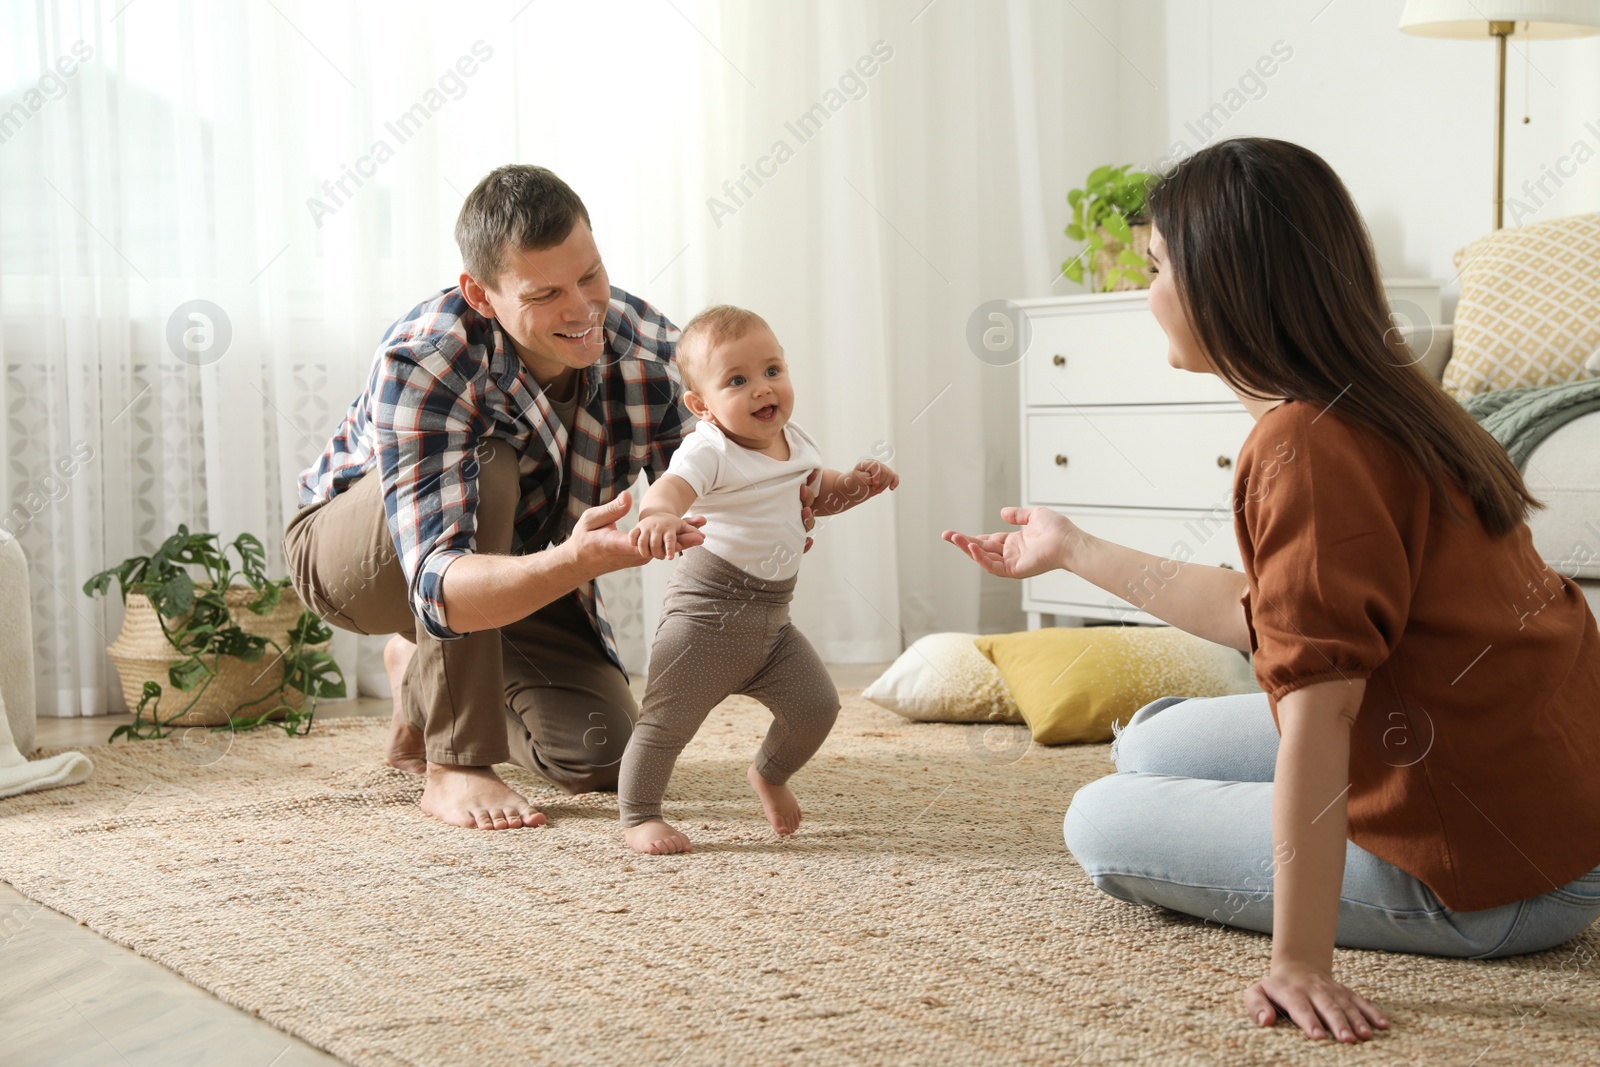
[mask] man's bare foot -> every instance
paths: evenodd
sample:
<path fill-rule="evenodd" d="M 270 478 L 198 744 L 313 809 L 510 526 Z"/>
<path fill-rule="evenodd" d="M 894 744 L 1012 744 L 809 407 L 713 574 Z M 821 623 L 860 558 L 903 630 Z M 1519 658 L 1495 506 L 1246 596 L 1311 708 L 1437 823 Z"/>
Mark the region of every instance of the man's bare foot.
<path fill-rule="evenodd" d="M 402 683 L 407 666 L 416 649 L 414 643 L 397 634 L 385 644 L 383 656 L 385 669 L 392 691 L 393 707 L 386 747 L 386 762 L 391 766 L 406 772 L 421 775 L 427 771 L 423 733 L 407 721 L 402 709 Z"/>
<path fill-rule="evenodd" d="M 545 825 L 546 819 L 527 800 L 504 783 L 490 767 L 444 765 L 428 762 L 426 766 L 426 782 L 420 805 L 423 811 L 451 825 L 487 830 L 499 830 Z"/>
<path fill-rule="evenodd" d="M 775 785 L 766 781 L 752 764 L 747 772 L 747 778 L 751 786 L 761 800 L 766 818 L 778 834 L 785 836 L 793 834 L 801 822 L 802 813 L 795 795 L 784 785 Z"/>
<path fill-rule="evenodd" d="M 638 852 L 650 854 L 671 854 L 691 852 L 692 848 L 689 838 L 670 824 L 660 819 L 654 819 L 638 825 L 624 828 L 625 843 Z"/>

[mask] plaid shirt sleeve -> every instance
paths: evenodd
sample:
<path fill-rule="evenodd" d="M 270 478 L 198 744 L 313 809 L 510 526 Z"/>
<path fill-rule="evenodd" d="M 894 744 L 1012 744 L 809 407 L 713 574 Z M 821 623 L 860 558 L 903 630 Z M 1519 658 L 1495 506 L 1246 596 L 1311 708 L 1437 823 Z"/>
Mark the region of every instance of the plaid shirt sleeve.
<path fill-rule="evenodd" d="M 487 428 L 483 423 L 480 382 L 487 358 L 481 345 L 469 345 L 458 321 L 405 332 L 403 323 L 387 338 L 376 369 L 374 426 L 386 517 L 406 580 L 411 609 L 431 636 L 445 641 L 463 636 L 447 626 L 442 587 L 445 571 L 456 559 L 473 551 L 477 502 L 476 449 Z"/>
<path fill-rule="evenodd" d="M 647 397 L 651 412 L 660 412 L 652 436 L 647 471 L 652 483 L 666 472 L 672 456 L 693 425 L 682 400 L 683 390 L 680 372 L 675 357 L 680 330 L 649 303 L 613 287 L 613 305 L 621 314 L 617 340 L 624 353 L 635 355 L 643 353 L 661 363 L 665 375 L 647 380 Z"/>
<path fill-rule="evenodd" d="M 682 401 L 682 389 L 680 371 L 674 360 L 666 366 L 670 394 L 661 405 L 662 416 L 652 437 L 649 476 L 652 484 L 666 472 L 672 457 L 687 434 L 693 430 L 687 410 Z"/>

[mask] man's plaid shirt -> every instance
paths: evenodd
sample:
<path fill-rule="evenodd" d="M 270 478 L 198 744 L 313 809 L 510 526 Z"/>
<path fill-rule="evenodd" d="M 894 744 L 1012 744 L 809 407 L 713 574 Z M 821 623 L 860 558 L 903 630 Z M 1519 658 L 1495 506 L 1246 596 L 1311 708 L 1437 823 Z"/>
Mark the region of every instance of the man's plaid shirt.
<path fill-rule="evenodd" d="M 457 558 L 474 550 L 477 497 L 475 450 L 488 437 L 509 442 L 520 456 L 521 497 L 513 535 L 512 554 L 534 551 L 567 538 L 584 509 L 610 501 L 646 470 L 652 482 L 665 472 L 690 420 L 681 402 L 681 382 L 673 358 L 679 331 L 647 303 L 613 286 L 605 324 L 605 355 L 582 373 L 572 435 L 518 359 L 498 323 L 475 312 L 455 287 L 423 302 L 391 326 L 379 346 L 366 387 L 354 401 L 321 457 L 298 480 L 301 507 L 334 497 L 378 464 L 389 529 L 406 579 L 412 610 L 428 633 L 445 640 L 462 636 L 448 628 L 441 592 L 444 571 Z M 611 658 L 620 664 L 613 634 L 594 582 L 575 591 Z M 566 504 L 541 543 L 534 543 L 564 494 Z"/>

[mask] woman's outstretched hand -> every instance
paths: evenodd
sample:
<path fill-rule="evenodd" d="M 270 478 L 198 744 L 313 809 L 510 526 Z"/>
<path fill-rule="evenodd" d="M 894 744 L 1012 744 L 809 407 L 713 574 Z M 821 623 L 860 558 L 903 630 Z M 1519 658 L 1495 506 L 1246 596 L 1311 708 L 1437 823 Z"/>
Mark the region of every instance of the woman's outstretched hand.
<path fill-rule="evenodd" d="M 1001 510 L 1001 520 L 1022 527 L 1014 531 L 972 536 L 948 530 L 941 535 L 992 574 L 1019 579 L 1034 576 L 1056 568 L 1072 569 L 1072 555 L 1082 540 L 1082 532 L 1071 520 L 1047 508 L 1039 507 L 1030 508 L 1008 507 Z"/>
<path fill-rule="evenodd" d="M 1269 976 L 1246 990 L 1244 1000 L 1247 1011 L 1253 1021 L 1262 1026 L 1275 1025 L 1279 1008 L 1312 1039 L 1330 1036 L 1341 1042 L 1363 1041 L 1373 1037 L 1373 1028 L 1387 1029 L 1389 1021 L 1374 1005 L 1335 980 L 1327 973 L 1310 967 L 1277 965 L 1273 967 Z"/>

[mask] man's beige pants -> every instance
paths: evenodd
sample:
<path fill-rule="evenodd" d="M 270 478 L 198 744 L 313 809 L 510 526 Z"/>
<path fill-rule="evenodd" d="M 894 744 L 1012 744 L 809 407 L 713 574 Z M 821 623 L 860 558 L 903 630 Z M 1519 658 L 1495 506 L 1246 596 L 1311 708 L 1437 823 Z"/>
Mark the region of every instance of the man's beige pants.
<path fill-rule="evenodd" d="M 387 524 L 378 471 L 374 468 L 333 499 L 301 508 L 286 530 L 283 546 L 295 590 L 308 606 L 333 626 L 359 634 L 400 634 L 417 644 L 402 684 L 402 712 L 424 735 L 427 760 L 439 764 L 483 766 L 509 761 L 538 772 L 570 793 L 615 789 L 619 766 L 637 716 L 637 705 L 622 672 L 608 657 L 585 612 L 571 593 L 515 623 L 442 642 L 428 634 L 411 611 L 404 577 Z M 511 548 L 513 516 L 520 498 L 516 455 L 507 443 L 491 440 L 480 450 L 476 552 L 504 555 Z"/>

